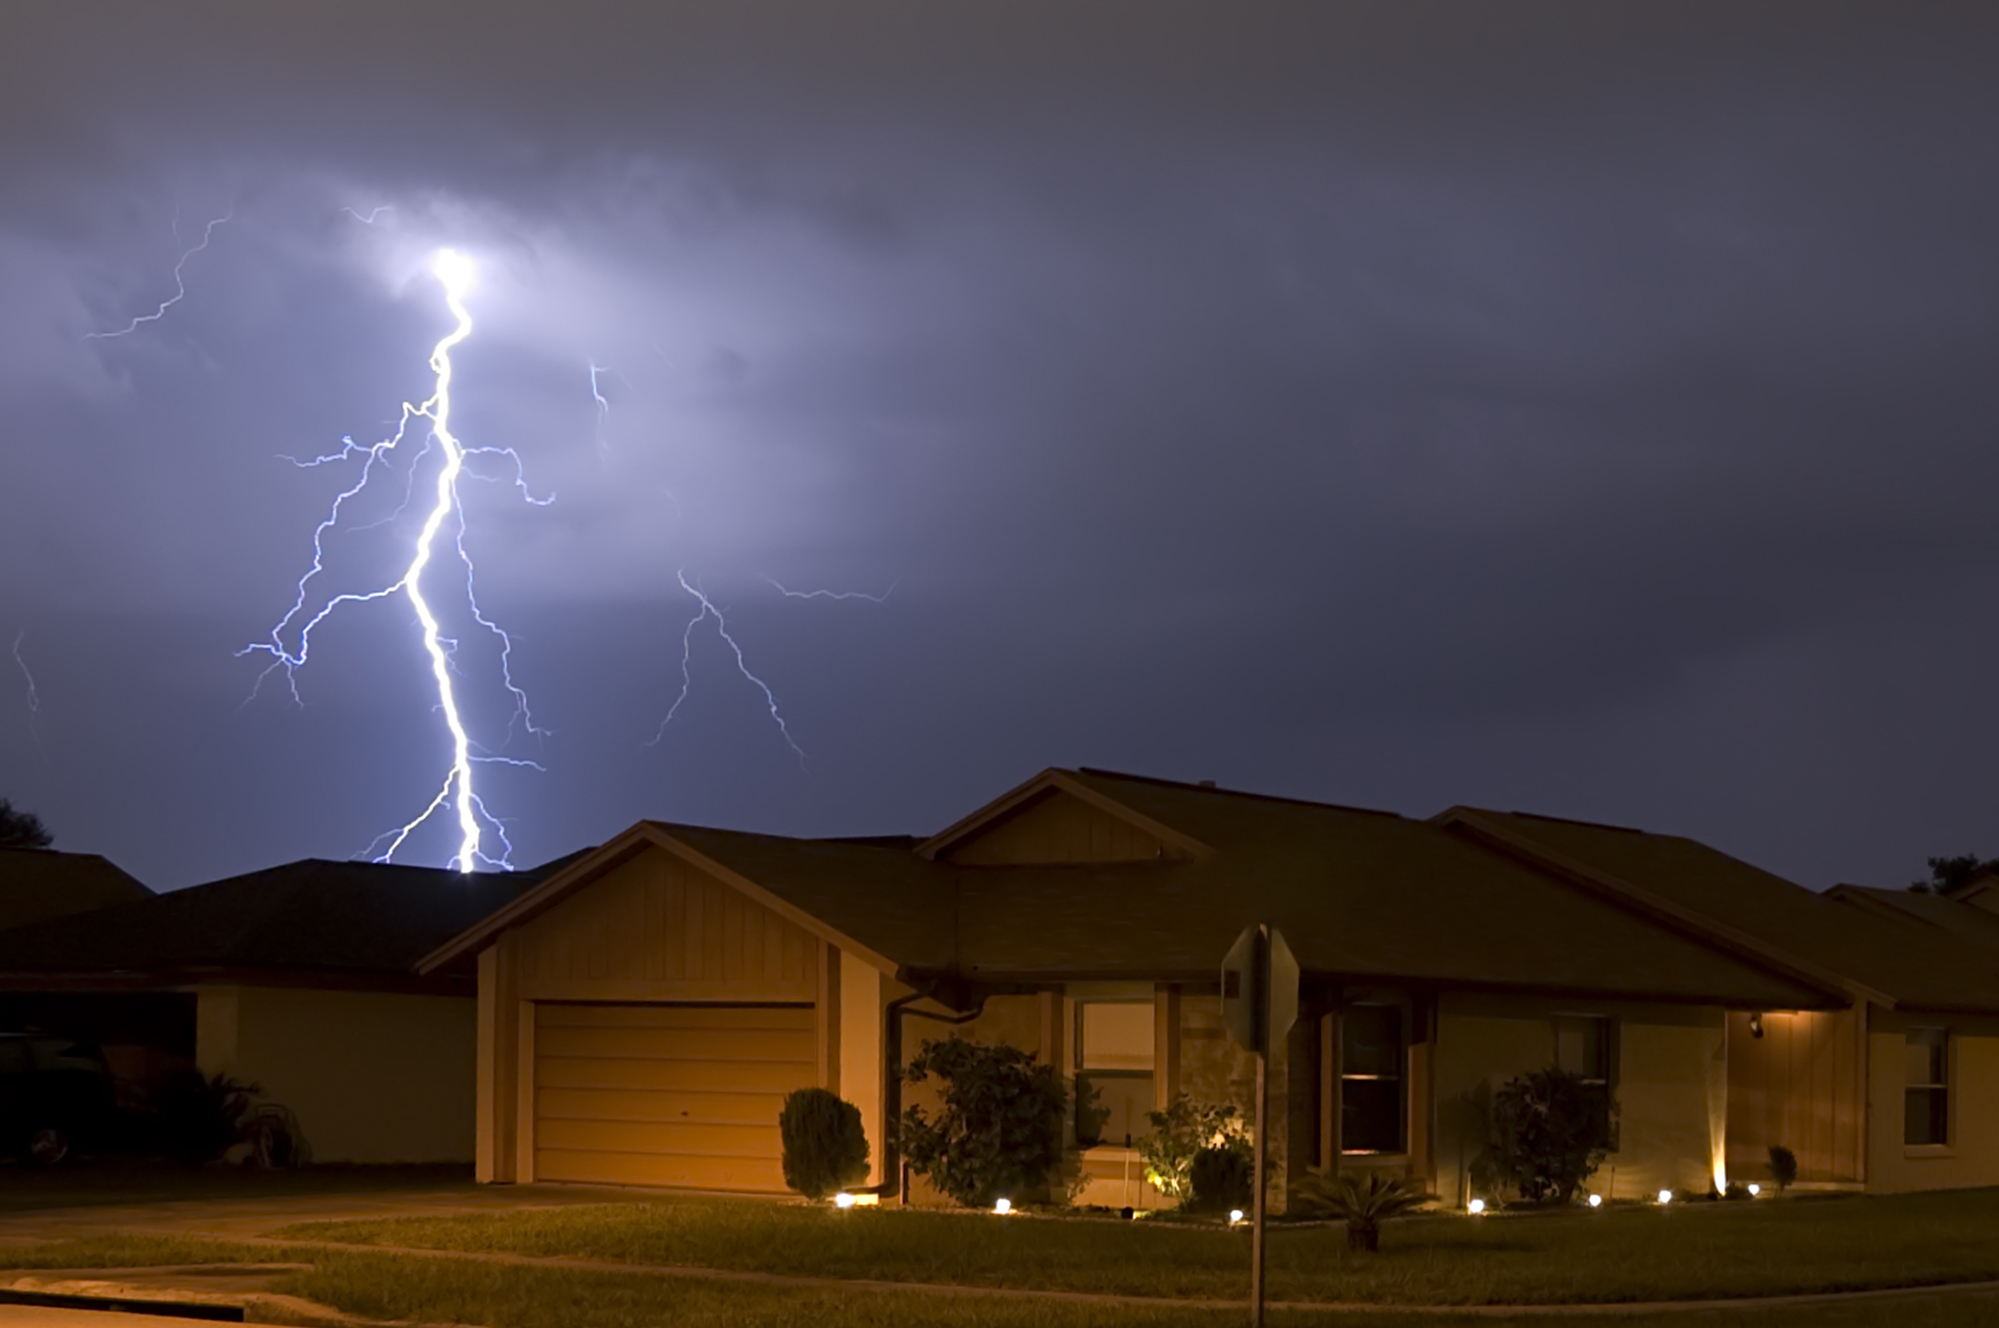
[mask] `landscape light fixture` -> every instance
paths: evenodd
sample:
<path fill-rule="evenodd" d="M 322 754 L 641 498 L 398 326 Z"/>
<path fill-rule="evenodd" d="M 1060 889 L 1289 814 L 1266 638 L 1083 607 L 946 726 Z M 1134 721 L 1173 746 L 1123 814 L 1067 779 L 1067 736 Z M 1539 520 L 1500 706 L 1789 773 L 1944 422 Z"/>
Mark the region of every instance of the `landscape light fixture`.
<path fill-rule="evenodd" d="M 1003 1197 L 996 1200 L 994 1207 L 994 1212 L 999 1215 L 1008 1215 L 1012 1209 L 1012 1205 L 1010 1199 Z"/>
<path fill-rule="evenodd" d="M 1467 1212 L 1475 1216 L 1483 1214 L 1486 1205 L 1483 1199 L 1477 1198 L 1471 1198 L 1467 1205 Z"/>
<path fill-rule="evenodd" d="M 1669 1189 L 1661 1189 L 1657 1195 L 1657 1201 L 1662 1205 L 1671 1204 L 1673 1197 L 1673 1191 Z"/>
<path fill-rule="evenodd" d="M 1751 1198 L 1757 1197 L 1760 1193 L 1760 1184 L 1753 1182 L 1747 1185 L 1747 1191 Z"/>
<path fill-rule="evenodd" d="M 846 1192 L 840 1192 L 834 1196 L 833 1201 L 836 1208 L 844 1211 L 853 1208 L 856 1202 L 856 1198 L 853 1194 Z"/>
<path fill-rule="evenodd" d="M 1593 1193 L 1588 1196 L 1587 1201 L 1588 1206 L 1593 1209 L 1601 1208 L 1603 1201 L 1603 1197 L 1599 1194 Z"/>

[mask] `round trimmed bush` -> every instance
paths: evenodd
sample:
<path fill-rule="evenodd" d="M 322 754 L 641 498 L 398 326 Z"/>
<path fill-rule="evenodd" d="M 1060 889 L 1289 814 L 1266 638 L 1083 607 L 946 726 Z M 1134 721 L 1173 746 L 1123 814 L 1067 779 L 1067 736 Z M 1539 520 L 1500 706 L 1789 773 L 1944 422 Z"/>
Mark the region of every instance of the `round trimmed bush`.
<path fill-rule="evenodd" d="M 869 1146 L 858 1108 L 822 1087 L 799 1088 L 787 1096 L 780 1115 L 783 1175 L 787 1186 L 809 1198 L 819 1199 L 865 1180 L 869 1167 Z"/>

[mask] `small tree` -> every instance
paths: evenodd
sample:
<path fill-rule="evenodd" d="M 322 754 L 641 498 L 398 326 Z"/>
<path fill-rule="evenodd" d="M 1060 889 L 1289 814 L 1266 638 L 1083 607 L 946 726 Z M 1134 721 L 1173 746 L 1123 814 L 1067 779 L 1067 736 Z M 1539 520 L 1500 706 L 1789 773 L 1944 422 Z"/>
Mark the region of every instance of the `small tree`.
<path fill-rule="evenodd" d="M 0 848 L 22 848 L 41 849 L 53 845 L 53 835 L 35 813 L 15 808 L 9 799 L 0 798 Z"/>
<path fill-rule="evenodd" d="M 908 1108 L 899 1121 L 901 1147 L 913 1170 L 965 1207 L 985 1207 L 1000 1197 L 1017 1198 L 1042 1189 L 1061 1161 L 1063 1125 L 1070 1097 L 1058 1071 L 1015 1047 L 977 1043 L 956 1036 L 940 1041 L 927 1041 L 905 1069 L 905 1079 L 914 1085 L 936 1077 L 942 1102 L 934 1120 L 919 1105 Z"/>
<path fill-rule="evenodd" d="M 1515 1078 L 1493 1094 L 1489 1151 L 1497 1180 L 1515 1189 L 1529 1203 L 1568 1203 L 1606 1157 L 1610 1122 L 1617 1110 L 1604 1088 L 1560 1069 L 1544 1069 Z"/>
<path fill-rule="evenodd" d="M 1184 1204 L 1192 1197 L 1191 1170 L 1195 1158 L 1203 1149 L 1223 1147 L 1239 1140 L 1247 1146 L 1250 1134 L 1238 1108 L 1231 1104 L 1198 1103 L 1182 1095 L 1165 1110 L 1147 1113 L 1154 1132 L 1140 1142 L 1139 1149 L 1146 1180 L 1165 1197 Z"/>
<path fill-rule="evenodd" d="M 1786 1146 L 1771 1144 L 1768 1148 L 1769 1171 L 1781 1194 L 1798 1179 L 1798 1164 L 1794 1152 Z"/>
<path fill-rule="evenodd" d="M 1349 1249 L 1371 1252 L 1379 1250 L 1380 1223 L 1413 1211 L 1438 1198 L 1411 1181 L 1370 1171 L 1365 1181 L 1349 1173 L 1331 1177 L 1313 1174 L 1303 1178 L 1296 1187 L 1291 1211 L 1315 1216 L 1323 1214 L 1345 1221 Z"/>
<path fill-rule="evenodd" d="M 825 1088 L 811 1087 L 794 1090 L 786 1097 L 779 1118 L 785 1184 L 809 1198 L 819 1199 L 866 1179 L 869 1162 L 869 1147 L 859 1109 Z"/>

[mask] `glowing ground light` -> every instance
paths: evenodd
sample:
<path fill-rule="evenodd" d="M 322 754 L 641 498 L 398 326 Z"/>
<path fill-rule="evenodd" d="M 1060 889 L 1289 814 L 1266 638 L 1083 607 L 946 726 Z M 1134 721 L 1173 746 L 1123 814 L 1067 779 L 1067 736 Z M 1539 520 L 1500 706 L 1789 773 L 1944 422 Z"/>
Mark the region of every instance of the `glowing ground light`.
<path fill-rule="evenodd" d="M 1657 1202 L 1662 1205 L 1666 1205 L 1672 1202 L 1674 1195 L 1672 1190 L 1668 1189 L 1662 1189 L 1656 1194 Z"/>
<path fill-rule="evenodd" d="M 1474 1198 L 1468 1202 L 1467 1211 L 1473 1215 L 1480 1215 L 1484 1213 L 1486 1207 L 1484 1199 Z"/>
<path fill-rule="evenodd" d="M 856 1202 L 856 1197 L 852 1193 L 842 1192 L 835 1195 L 833 1201 L 836 1208 L 844 1211 L 853 1208 Z"/>
<path fill-rule="evenodd" d="M 437 252 L 430 268 L 443 290 L 455 326 L 433 347 L 429 363 L 435 377 L 432 395 L 420 405 L 405 405 L 395 435 L 368 448 L 348 440 L 340 453 L 294 464 L 309 468 L 363 457 L 362 477 L 336 497 L 330 513 L 315 531 L 313 566 L 300 580 L 294 605 L 272 630 L 270 639 L 238 653 L 268 653 L 273 659 L 258 680 L 258 687 L 273 670 L 283 668 L 298 700 L 294 672 L 308 661 L 312 631 L 341 605 L 405 595 L 417 616 L 441 714 L 451 739 L 452 759 L 438 792 L 416 818 L 377 839 L 371 850 L 388 840 L 375 861 L 389 861 L 413 832 L 449 804 L 459 830 L 455 866 L 469 872 L 479 863 L 507 867 L 511 849 L 501 824 L 486 811 L 474 786 L 474 764 L 485 761 L 539 768 L 534 762 L 486 755 L 474 757 L 453 682 L 450 657 L 458 642 L 446 639 L 421 582 L 432 562 L 440 534 L 455 518 L 454 547 L 465 573 L 467 601 L 473 621 L 499 638 L 502 678 L 516 705 L 515 720 L 537 733 L 523 692 L 514 684 L 509 667 L 512 638 L 482 614 L 472 591 L 472 563 L 464 544 L 464 521 L 458 490 L 468 454 L 496 454 L 512 460 L 514 485 L 536 506 L 552 501 L 527 494 L 518 456 L 508 448 L 466 448 L 451 430 L 452 351 L 472 334 L 473 321 L 463 299 L 476 274 L 473 261 L 452 249 Z M 343 505 L 367 487 L 376 467 L 402 440 L 413 417 L 429 422 L 425 450 L 437 446 L 443 460 L 435 479 L 433 499 L 407 565 L 395 582 L 373 591 L 335 594 L 316 613 L 305 615 L 309 584 L 324 570 L 324 536 L 340 522 Z M 496 855 L 482 850 L 488 828 L 499 842 Z M 285 635 L 300 618 L 295 649 L 285 645 Z"/>
<path fill-rule="evenodd" d="M 1599 1194 L 1592 1193 L 1588 1197 L 1587 1202 L 1589 1207 L 1593 1209 L 1600 1208 L 1603 1202 L 1603 1197 Z"/>
<path fill-rule="evenodd" d="M 994 1207 L 994 1212 L 999 1215 L 1008 1215 L 1012 1210 L 1011 1200 L 1003 1197 L 996 1200 Z"/>
<path fill-rule="evenodd" d="M 1760 1184 L 1752 1182 L 1747 1187 L 1748 1194 L 1753 1198 L 1760 1195 Z"/>

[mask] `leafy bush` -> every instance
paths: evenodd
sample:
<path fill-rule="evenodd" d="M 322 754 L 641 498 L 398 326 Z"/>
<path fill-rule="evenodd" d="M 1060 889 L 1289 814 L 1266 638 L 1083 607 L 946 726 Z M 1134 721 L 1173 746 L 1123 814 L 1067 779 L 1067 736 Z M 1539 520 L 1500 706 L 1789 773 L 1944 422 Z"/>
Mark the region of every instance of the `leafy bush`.
<path fill-rule="evenodd" d="M 904 1072 L 912 1085 L 937 1077 L 942 1104 L 934 1121 L 918 1106 L 909 1107 L 899 1122 L 901 1149 L 914 1171 L 961 1205 L 984 1208 L 1001 1196 L 1017 1199 L 1042 1189 L 1063 1158 L 1063 1126 L 1070 1096 L 1058 1071 L 1015 1047 L 977 1043 L 956 1036 L 940 1041 L 926 1041 Z"/>
<path fill-rule="evenodd" d="M 245 1083 L 221 1072 L 209 1077 L 189 1067 L 167 1075 L 154 1089 L 151 1098 L 150 1123 L 156 1148 L 171 1159 L 194 1165 L 213 1161 L 245 1137 L 245 1127 L 262 1087 Z"/>
<path fill-rule="evenodd" d="M 1348 1173 L 1337 1176 L 1307 1175 L 1294 1188 L 1290 1212 L 1311 1217 L 1329 1216 L 1345 1221 L 1350 1250 L 1378 1251 L 1380 1223 L 1415 1210 L 1437 1198 L 1409 1180 L 1371 1172 L 1364 1181 Z"/>
<path fill-rule="evenodd" d="M 1213 1212 L 1250 1208 L 1253 1201 L 1255 1163 L 1253 1146 L 1247 1139 L 1233 1140 L 1220 1146 L 1201 1149 L 1192 1160 L 1189 1171 L 1190 1194 L 1185 1206 L 1192 1211 Z"/>
<path fill-rule="evenodd" d="M 1569 1203 L 1607 1155 L 1608 1128 L 1617 1109 L 1601 1085 L 1589 1083 L 1567 1071 L 1548 1069 L 1516 1077 L 1493 1094 L 1490 1127 L 1490 1159 L 1496 1181 L 1514 1189 L 1529 1203 Z"/>
<path fill-rule="evenodd" d="M 1249 1143 L 1248 1128 L 1235 1105 L 1198 1103 L 1182 1095 L 1165 1110 L 1148 1112 L 1148 1118 L 1154 1133 L 1140 1142 L 1139 1149 L 1146 1180 L 1165 1197 L 1185 1204 L 1192 1196 L 1191 1171 L 1194 1159 L 1202 1149 L 1222 1147 L 1236 1141 Z"/>
<path fill-rule="evenodd" d="M 1769 1170 L 1781 1193 L 1797 1180 L 1798 1166 L 1795 1154 L 1787 1147 L 1780 1145 L 1772 1145 L 1768 1147 Z"/>
<path fill-rule="evenodd" d="M 782 1171 L 787 1186 L 809 1198 L 819 1199 L 866 1179 L 869 1167 L 869 1146 L 858 1108 L 825 1088 L 809 1087 L 792 1091 L 785 1100 L 779 1118 L 782 1147 Z"/>

